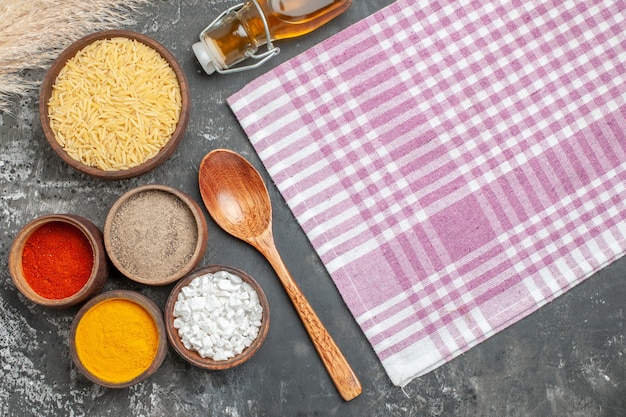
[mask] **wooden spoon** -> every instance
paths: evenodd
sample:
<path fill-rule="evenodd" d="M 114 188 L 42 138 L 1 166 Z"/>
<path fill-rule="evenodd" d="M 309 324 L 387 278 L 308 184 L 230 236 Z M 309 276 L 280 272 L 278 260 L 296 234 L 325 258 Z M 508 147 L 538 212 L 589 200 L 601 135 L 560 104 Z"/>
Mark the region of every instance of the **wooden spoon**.
<path fill-rule="evenodd" d="M 219 226 L 232 235 L 252 245 L 265 256 L 274 269 L 301 319 L 318 353 L 337 389 L 344 400 L 348 401 L 359 395 L 362 390 L 361 384 L 345 358 L 286 268 L 275 246 L 272 229 L 272 210 L 268 191 L 258 171 L 245 159 L 236 153 L 225 149 L 218 149 L 207 154 L 201 162 L 199 170 L 199 186 L 202 198 L 209 213 Z"/>

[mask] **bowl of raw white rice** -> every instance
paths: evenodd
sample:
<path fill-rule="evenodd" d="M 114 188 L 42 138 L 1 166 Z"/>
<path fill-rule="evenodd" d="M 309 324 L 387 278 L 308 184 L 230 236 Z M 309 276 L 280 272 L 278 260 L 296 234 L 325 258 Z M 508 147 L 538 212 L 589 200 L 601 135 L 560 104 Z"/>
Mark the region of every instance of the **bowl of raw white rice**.
<path fill-rule="evenodd" d="M 190 91 L 185 75 L 172 53 L 160 43 L 146 35 L 126 30 L 108 30 L 87 35 L 67 47 L 52 64 L 42 83 L 39 105 L 40 118 L 44 134 L 51 147 L 67 164 L 88 175 L 106 179 L 123 179 L 141 175 L 159 166 L 169 158 L 182 140 L 188 123 L 190 111 Z"/>

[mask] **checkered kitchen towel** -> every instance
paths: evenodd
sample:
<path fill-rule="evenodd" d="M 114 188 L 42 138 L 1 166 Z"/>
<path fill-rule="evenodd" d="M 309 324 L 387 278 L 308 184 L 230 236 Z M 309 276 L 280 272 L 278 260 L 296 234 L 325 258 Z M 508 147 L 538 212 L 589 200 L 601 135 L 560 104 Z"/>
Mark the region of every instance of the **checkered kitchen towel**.
<path fill-rule="evenodd" d="M 396 385 L 401 386 L 451 359 L 539 308 L 624 253 L 626 228 L 626 0 L 400 0 L 258 78 L 230 98 L 229 103 L 270 174 L 326 266 L 342 296 Z"/>

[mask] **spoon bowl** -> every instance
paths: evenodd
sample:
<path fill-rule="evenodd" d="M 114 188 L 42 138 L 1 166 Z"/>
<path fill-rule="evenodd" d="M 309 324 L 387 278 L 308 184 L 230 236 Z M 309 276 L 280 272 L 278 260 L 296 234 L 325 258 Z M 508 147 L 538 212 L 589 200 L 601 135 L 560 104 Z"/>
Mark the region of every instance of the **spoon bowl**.
<path fill-rule="evenodd" d="M 267 189 L 258 171 L 244 158 L 235 152 L 223 149 L 219 149 L 208 153 L 203 159 L 199 168 L 199 186 L 202 199 L 210 215 L 220 227 L 232 235 L 250 244 L 265 256 L 274 269 L 294 306 L 320 357 L 342 398 L 347 401 L 353 399 L 362 392 L 361 384 L 345 358 L 292 277 L 283 262 L 275 246 L 272 230 L 272 214 L 271 203 Z"/>
<path fill-rule="evenodd" d="M 209 153 L 203 160 L 200 166 L 199 173 L 200 189 L 203 201 L 211 215 L 218 225 L 237 238 L 247 241 L 251 238 L 260 236 L 271 226 L 272 218 L 271 202 L 265 185 L 257 171 L 244 159 L 233 152 L 225 150 L 218 150 Z"/>

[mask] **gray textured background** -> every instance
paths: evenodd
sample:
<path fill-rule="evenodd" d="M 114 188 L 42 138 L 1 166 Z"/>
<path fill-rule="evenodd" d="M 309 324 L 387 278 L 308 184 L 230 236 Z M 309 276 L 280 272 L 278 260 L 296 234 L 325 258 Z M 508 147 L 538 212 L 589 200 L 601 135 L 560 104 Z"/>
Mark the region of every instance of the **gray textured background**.
<path fill-rule="evenodd" d="M 190 49 L 202 29 L 220 12 L 234 3 L 220 0 L 156 1 L 135 13 L 136 23 L 128 28 L 144 33 L 163 43 L 179 59 L 192 89 L 192 113 L 186 137 L 172 158 L 154 172 L 129 180 L 109 182 L 89 178 L 69 168 L 51 151 L 43 136 L 37 113 L 37 98 L 17 100 L 11 115 L 0 113 L 0 174 L 2 189 L 0 196 L 0 253 L 2 261 L 0 285 L 0 416 L 36 415 L 47 416 L 180 416 L 508 416 L 618 416 L 626 414 L 624 308 L 626 261 L 618 261 L 542 309 L 403 389 L 392 386 L 373 351 L 346 308 L 329 277 L 265 171 L 224 99 L 260 74 L 385 6 L 391 1 L 356 1 L 344 15 L 316 32 L 294 40 L 280 42 L 281 55 L 259 70 L 229 76 L 203 75 Z M 264 346 L 250 362 L 227 372 L 211 372 L 191 367 L 170 350 L 161 368 L 152 378 L 129 389 L 111 390 L 96 386 L 77 373 L 68 353 L 69 326 L 77 309 L 58 311 L 44 309 L 25 300 L 12 285 L 6 266 L 10 243 L 20 228 L 35 217 L 49 213 L 75 213 L 87 217 L 101 228 L 108 209 L 124 191 L 143 184 L 160 183 L 179 188 L 201 202 L 197 186 L 197 168 L 204 154 L 221 146 L 243 154 L 263 173 L 273 202 L 277 246 L 291 272 L 361 379 L 364 391 L 358 398 L 346 404 L 337 394 L 269 264 L 250 247 L 225 234 L 209 219 L 209 245 L 201 266 L 219 262 L 241 268 L 255 276 L 266 292 L 272 309 L 271 328 Z M 129 288 L 150 296 L 163 308 L 171 287 L 153 288 L 135 284 L 113 273 L 105 289 Z"/>

